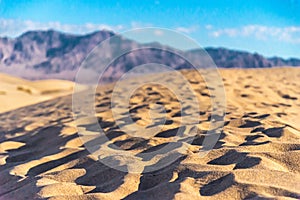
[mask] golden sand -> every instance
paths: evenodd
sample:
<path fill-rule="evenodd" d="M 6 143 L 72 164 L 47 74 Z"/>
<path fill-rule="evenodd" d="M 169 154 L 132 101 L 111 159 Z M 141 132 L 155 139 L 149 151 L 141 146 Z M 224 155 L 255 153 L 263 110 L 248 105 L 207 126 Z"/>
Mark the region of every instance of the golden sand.
<path fill-rule="evenodd" d="M 203 134 L 209 130 L 210 108 L 209 96 L 210 92 L 201 78 L 195 71 L 183 71 L 197 93 L 197 97 L 201 100 L 201 120 L 197 126 L 199 133 L 191 144 L 185 144 L 186 148 L 183 152 L 180 146 L 173 150 L 183 155 L 170 165 L 154 172 L 132 174 L 110 168 L 98 161 L 87 151 L 78 136 L 72 114 L 72 96 L 59 97 L 48 101 L 44 101 L 57 92 L 68 93 L 71 87 L 70 82 L 54 82 L 43 81 L 34 83 L 1 75 L 1 89 L 0 93 L 1 111 L 12 111 L 0 114 L 0 199 L 31 199 L 38 198 L 61 199 L 227 199 L 300 199 L 300 102 L 300 68 L 273 68 L 271 69 L 234 69 L 220 70 L 225 86 L 227 107 L 224 128 L 216 145 L 206 156 L 200 158 L 198 153 L 201 148 Z M 163 130 L 148 138 L 131 136 L 119 130 L 111 113 L 110 104 L 111 88 L 98 90 L 96 108 L 98 118 L 111 141 L 100 145 L 108 147 L 111 143 L 135 154 L 148 151 L 176 139 L 172 131 L 180 126 L 179 102 L 163 87 L 156 85 L 140 88 L 133 97 L 130 108 L 132 115 L 141 126 L 153 128 L 147 114 L 150 104 L 159 99 L 168 111 L 167 115 L 168 121 Z M 93 133 L 88 121 L 81 121 L 81 128 Z M 160 161 L 156 157 L 149 160 L 149 166 Z M 176 86 L 178 80 L 167 77 Z M 34 105 L 12 110 L 30 104 Z M 123 158 L 115 158 L 121 162 Z"/>
<path fill-rule="evenodd" d="M 56 97 L 63 96 L 70 94 L 73 92 L 74 83 L 70 81 L 58 80 L 50 80 L 30 81 L 0 73 L 0 112 L 4 112 L 33 104 L 52 99 Z"/>

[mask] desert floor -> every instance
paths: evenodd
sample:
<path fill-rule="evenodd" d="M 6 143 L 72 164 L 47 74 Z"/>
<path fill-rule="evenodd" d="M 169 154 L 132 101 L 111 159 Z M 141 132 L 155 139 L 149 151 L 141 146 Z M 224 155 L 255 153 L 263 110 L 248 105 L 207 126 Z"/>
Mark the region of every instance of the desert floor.
<path fill-rule="evenodd" d="M 30 81 L 0 73 L 0 113 L 33 104 L 55 98 L 55 97 L 64 96 L 73 92 L 74 83 L 70 81 L 58 80 L 50 80 Z"/>
<path fill-rule="evenodd" d="M 96 145 L 105 150 L 113 144 L 139 157 L 141 153 L 152 152 L 169 143 L 176 143 L 171 150 L 180 157 L 170 164 L 158 170 L 144 173 L 147 167 L 156 166 L 159 162 L 167 157 L 168 153 L 147 158 L 146 166 L 136 166 L 140 173 L 128 173 L 111 168 L 100 162 L 86 149 L 78 135 L 78 130 L 85 131 L 91 134 L 95 133 L 92 120 L 74 120 L 72 110 L 72 95 L 59 97 L 55 95 L 65 95 L 70 93 L 73 84 L 66 82 L 58 82 L 50 84 L 33 83 L 1 75 L 0 101 L 1 105 L 0 124 L 0 200 L 45 198 L 56 199 L 254 199 L 300 199 L 300 80 L 300 68 L 273 68 L 271 69 L 220 69 L 226 93 L 226 108 L 225 125 L 214 148 L 203 157 L 199 156 L 205 134 L 210 130 L 211 108 L 210 95 L 214 88 L 207 87 L 201 77 L 194 71 L 183 71 L 201 102 L 200 110 L 193 110 L 199 113 L 199 123 L 192 126 L 198 132 L 189 143 L 173 133 L 181 127 L 180 120 L 189 115 L 189 113 L 182 114 L 179 102 L 168 89 L 158 85 L 150 85 L 142 87 L 132 96 L 129 109 L 134 122 L 147 129 L 156 128 L 147 114 L 152 103 L 159 101 L 166 109 L 167 122 L 161 131 L 150 136 L 142 133 L 133 136 L 123 131 L 118 127 L 112 114 L 110 101 L 113 84 L 99 89 L 96 96 L 96 118 L 110 140 Z M 179 80 L 170 75 L 161 76 L 170 83 L 181 90 Z M 122 165 L 126 170 L 126 158 L 111 155 L 110 159 L 114 160 L 117 165 Z M 124 120 L 123 127 L 133 125 Z"/>

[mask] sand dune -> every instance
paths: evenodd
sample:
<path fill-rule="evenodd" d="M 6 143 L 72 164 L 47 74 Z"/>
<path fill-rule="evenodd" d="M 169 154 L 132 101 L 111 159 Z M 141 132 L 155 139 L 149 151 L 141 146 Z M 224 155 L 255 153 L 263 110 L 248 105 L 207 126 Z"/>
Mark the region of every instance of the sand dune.
<path fill-rule="evenodd" d="M 149 157 L 145 166 L 140 173 L 131 174 L 113 169 L 96 160 L 85 147 L 77 134 L 77 128 L 73 119 L 71 105 L 71 96 L 61 97 L 14 110 L 0 115 L 0 199 L 32 199 L 36 198 L 55 199 L 247 199 L 300 199 L 300 117 L 299 113 L 300 109 L 300 68 L 273 68 L 271 69 L 233 69 L 221 70 L 226 92 L 226 109 L 225 126 L 216 145 L 206 156 L 200 157 L 198 153 L 202 146 L 203 138 L 210 128 L 208 125 L 211 117 L 209 95 L 212 88 L 207 88 L 201 77 L 194 71 L 183 71 L 201 101 L 200 112 L 200 123 L 195 126 L 198 132 L 190 145 L 173 134 L 180 125 L 179 120 L 189 115 L 180 116 L 178 102 L 168 90 L 158 85 L 148 85 L 136 91 L 131 100 L 130 111 L 136 123 L 149 129 L 154 128 L 148 118 L 147 113 L 152 103 L 158 100 L 167 110 L 167 123 L 161 131 L 150 137 L 141 134 L 134 137 L 120 130 L 110 110 L 111 86 L 97 90 L 96 116 L 110 140 L 99 144 L 99 148 L 106 149 L 113 144 L 138 156 L 142 153 L 153 151 L 166 144 L 177 141 L 172 150 L 180 155 L 178 159 L 160 170 L 143 173 L 147 167 L 154 166 L 164 159 L 164 154 L 160 157 Z M 48 82 L 33 83 L 5 76 L 5 89 L 1 98 L 11 102 L 22 93 L 25 97 L 50 95 L 60 87 L 47 88 Z M 92 122 L 87 119 L 80 121 L 78 128 L 91 135 L 96 132 Z M 171 76 L 163 76 L 159 78 L 167 78 L 175 86 L 180 87 L 179 81 Z M 125 158 L 111 156 L 110 158 L 120 165 Z M 16 89 L 16 85 L 24 86 L 21 91 Z M 131 125 L 125 121 L 124 126 L 130 129 Z M 65 92 L 69 83 L 64 82 Z M 11 89 L 17 96 L 10 94 Z M 160 119 L 158 114 L 155 119 Z"/>
<path fill-rule="evenodd" d="M 19 78 L 14 77 L 4 74 L 0 74 L 0 112 L 4 112 L 37 103 L 57 97 L 67 95 L 72 93 L 73 89 L 74 83 L 70 81 L 58 80 L 49 80 L 33 81 L 29 81 Z"/>

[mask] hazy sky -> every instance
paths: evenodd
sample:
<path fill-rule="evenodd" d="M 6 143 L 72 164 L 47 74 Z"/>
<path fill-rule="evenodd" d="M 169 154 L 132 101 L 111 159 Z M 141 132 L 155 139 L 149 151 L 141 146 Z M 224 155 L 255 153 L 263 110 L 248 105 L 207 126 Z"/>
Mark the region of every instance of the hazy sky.
<path fill-rule="evenodd" d="M 195 1 L 173 0 L 142 0 L 138 1 L 130 0 L 117 1 L 107 0 L 92 1 L 46 0 L 42 1 L 28 0 L 21 1 L 5 0 L 0 0 L 0 36 L 7 36 L 14 37 L 19 35 L 26 30 L 45 29 L 50 28 L 73 33 L 86 33 L 101 29 L 108 29 L 117 32 L 125 31 L 133 28 L 152 27 L 159 27 L 173 29 L 188 35 L 197 41 L 202 47 L 211 46 L 219 47 L 219 46 L 261 53 L 266 56 L 300 57 L 300 0 L 244 0 L 228 1 L 224 0 L 214 1 L 210 0 L 204 1 L 199 0 Z"/>

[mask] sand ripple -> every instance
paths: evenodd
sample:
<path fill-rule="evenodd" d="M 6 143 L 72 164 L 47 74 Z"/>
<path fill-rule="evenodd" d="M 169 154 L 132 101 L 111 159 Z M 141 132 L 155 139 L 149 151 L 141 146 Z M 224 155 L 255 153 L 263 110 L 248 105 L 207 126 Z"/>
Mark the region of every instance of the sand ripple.
<path fill-rule="evenodd" d="M 226 90 L 227 102 L 227 114 L 225 120 L 225 126 L 215 147 L 204 157 L 199 157 L 199 150 L 201 149 L 204 136 L 209 129 L 209 122 L 211 117 L 209 96 L 211 88 L 207 88 L 201 78 L 193 71 L 183 71 L 201 100 L 200 123 L 191 128 L 197 129 L 198 133 L 190 144 L 182 141 L 172 149 L 180 155 L 178 159 L 170 165 L 154 172 L 144 173 L 132 174 L 110 168 L 95 159 L 85 148 L 82 141 L 78 137 L 72 116 L 71 96 L 62 97 L 0 114 L 0 199 L 32 199 L 37 198 L 60 199 L 300 199 L 300 125 L 299 105 L 300 93 L 300 68 L 280 68 L 280 69 L 232 70 L 221 70 Z M 159 100 L 167 111 L 167 123 L 159 133 L 147 137 L 142 134 L 133 136 L 121 131 L 116 124 L 110 110 L 111 87 L 98 89 L 96 109 L 98 121 L 103 126 L 109 140 L 98 147 L 104 149 L 113 144 L 137 156 L 143 153 L 153 151 L 171 142 L 181 140 L 174 133 L 180 126 L 181 113 L 178 101 L 164 88 L 152 85 L 139 89 L 133 97 L 129 109 L 135 122 L 152 130 L 151 122 L 146 114 L 151 103 Z M 80 128 L 92 136 L 95 132 L 95 127 L 87 120 L 82 120 Z M 163 155 L 147 158 L 148 167 L 154 166 L 166 157 Z M 123 159 L 111 156 L 121 164 Z M 168 77 L 176 86 L 177 80 Z M 131 127 L 123 118 L 125 126 Z M 187 126 L 184 130 L 191 130 Z"/>

